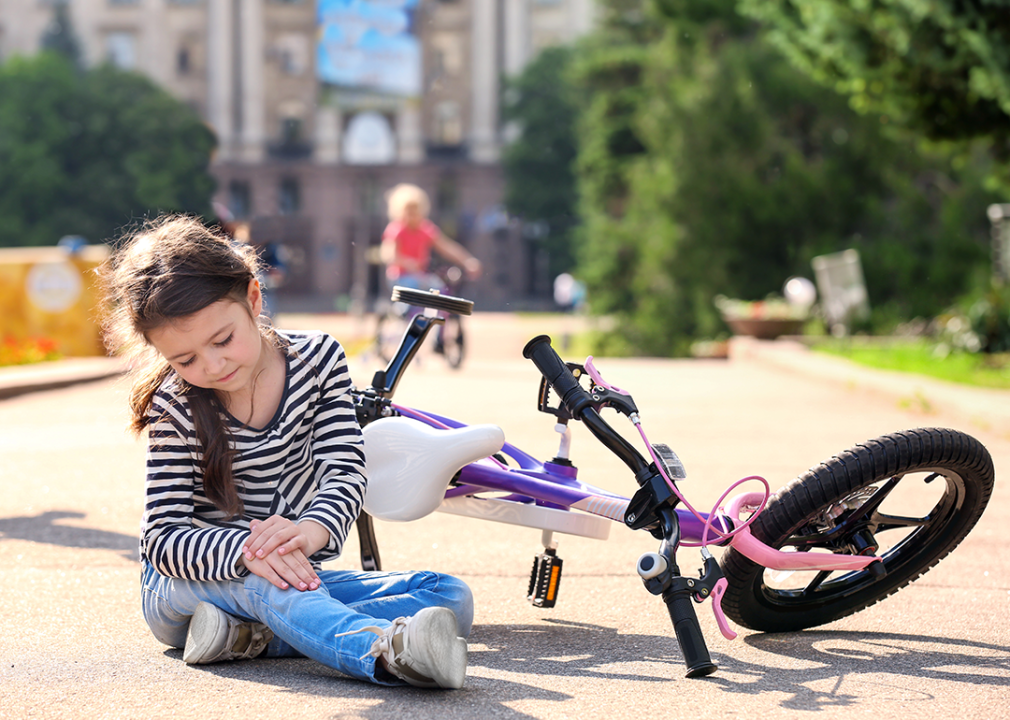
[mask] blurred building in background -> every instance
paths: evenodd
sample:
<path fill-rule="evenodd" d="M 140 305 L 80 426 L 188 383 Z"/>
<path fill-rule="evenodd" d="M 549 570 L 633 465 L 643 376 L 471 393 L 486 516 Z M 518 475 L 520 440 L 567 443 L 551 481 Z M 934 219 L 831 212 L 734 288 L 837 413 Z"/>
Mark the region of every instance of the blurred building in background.
<path fill-rule="evenodd" d="M 543 47 L 572 41 L 592 27 L 593 0 L 0 0 L 0 58 L 36 52 L 58 2 L 66 3 L 87 64 L 107 62 L 145 74 L 192 107 L 215 129 L 220 144 L 212 169 L 219 182 L 215 200 L 238 220 L 249 222 L 254 243 L 279 243 L 286 249 L 287 277 L 279 291 L 281 308 L 363 307 L 382 290 L 374 251 L 385 223 L 383 192 L 398 182 L 416 182 L 432 195 L 432 218 L 486 263 L 486 278 L 467 291 L 486 310 L 515 306 L 550 292 L 550 278 L 538 278 L 533 249 L 501 210 L 502 179 L 498 161 L 503 140 L 499 109 L 502 76 L 517 74 Z"/>

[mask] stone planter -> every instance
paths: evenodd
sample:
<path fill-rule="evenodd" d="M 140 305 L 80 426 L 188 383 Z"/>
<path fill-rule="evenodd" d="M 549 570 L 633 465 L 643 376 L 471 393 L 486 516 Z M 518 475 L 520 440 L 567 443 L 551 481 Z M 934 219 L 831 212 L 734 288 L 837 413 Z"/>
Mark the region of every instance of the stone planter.
<path fill-rule="evenodd" d="M 795 335 L 801 333 L 805 320 L 801 319 L 735 319 L 723 318 L 734 334 L 754 337 L 760 339 L 774 339 L 784 335 Z"/>

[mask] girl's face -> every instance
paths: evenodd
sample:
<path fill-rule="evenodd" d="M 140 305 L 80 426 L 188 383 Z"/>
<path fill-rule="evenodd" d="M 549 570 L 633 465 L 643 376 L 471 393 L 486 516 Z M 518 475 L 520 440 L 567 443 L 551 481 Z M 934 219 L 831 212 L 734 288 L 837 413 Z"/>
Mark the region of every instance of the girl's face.
<path fill-rule="evenodd" d="M 257 281 L 250 281 L 247 299 L 248 305 L 227 299 L 216 302 L 193 314 L 152 330 L 148 334 L 148 340 L 184 380 L 194 386 L 230 393 L 250 388 L 264 358 L 262 337 L 254 319 L 262 308 L 262 298 Z"/>
<path fill-rule="evenodd" d="M 419 203 L 415 201 L 405 203 L 403 210 L 403 221 L 406 226 L 417 229 L 423 219 L 423 215 Z"/>

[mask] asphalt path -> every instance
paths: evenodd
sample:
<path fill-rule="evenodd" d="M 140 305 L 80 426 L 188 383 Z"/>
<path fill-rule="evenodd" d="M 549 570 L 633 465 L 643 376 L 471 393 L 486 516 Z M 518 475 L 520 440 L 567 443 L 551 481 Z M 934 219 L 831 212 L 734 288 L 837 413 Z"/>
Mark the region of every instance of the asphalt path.
<path fill-rule="evenodd" d="M 525 599 L 531 559 L 540 549 L 540 531 L 438 513 L 411 524 L 378 523 L 377 532 L 386 569 L 428 568 L 455 574 L 471 584 L 477 605 L 466 687 L 453 692 L 378 687 L 351 680 L 306 659 L 258 660 L 192 668 L 151 636 L 139 613 L 138 529 L 142 506 L 144 444 L 125 433 L 127 385 L 115 378 L 0 400 L 0 716 L 7 718 L 594 718 L 687 717 L 691 716 L 1009 718 L 1010 636 L 1006 626 L 1010 607 L 1010 525 L 1002 518 L 1010 493 L 1001 471 L 1010 465 L 1010 432 L 971 414 L 947 412 L 935 403 L 910 403 L 841 376 L 741 357 L 728 361 L 597 359 L 597 364 L 609 381 L 634 393 L 651 439 L 672 445 L 690 476 L 682 488 L 706 509 L 730 482 L 759 473 L 776 488 L 811 466 L 860 441 L 892 431 L 926 425 L 958 426 L 984 441 L 994 457 L 998 484 L 986 513 L 964 544 L 928 574 L 883 603 L 817 630 L 785 634 L 741 633 L 734 642 L 721 637 L 707 604 L 698 608 L 701 624 L 719 671 L 709 678 L 688 681 L 664 605 L 644 589 L 633 568 L 640 554 L 657 548 L 652 537 L 615 525 L 607 542 L 557 535 L 565 565 L 557 608 L 535 609 Z M 552 419 L 535 411 L 538 371 L 519 354 L 524 341 L 543 328 L 560 338 L 568 328 L 559 321 L 540 329 L 535 318 L 471 317 L 471 354 L 462 371 L 449 371 L 437 356 L 424 355 L 401 382 L 398 401 L 469 421 L 500 424 L 510 441 L 537 456 L 550 457 L 558 447 Z M 633 478 L 582 428 L 576 428 L 572 453 L 583 480 L 614 491 L 632 492 Z M 323 327 L 354 345 L 366 330 L 331 317 L 291 317 L 290 325 Z M 366 385 L 376 364 L 366 353 L 351 362 L 355 381 Z M 332 567 L 357 567 L 357 545 L 353 539 Z M 685 571 L 695 563 L 696 550 L 679 556 Z M 615 415 L 616 427 L 632 429 Z"/>

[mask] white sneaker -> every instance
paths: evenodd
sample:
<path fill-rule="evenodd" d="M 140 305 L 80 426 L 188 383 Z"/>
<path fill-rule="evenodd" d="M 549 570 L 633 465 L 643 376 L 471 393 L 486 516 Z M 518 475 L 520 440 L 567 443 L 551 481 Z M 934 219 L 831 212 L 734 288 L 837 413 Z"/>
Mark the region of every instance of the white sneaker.
<path fill-rule="evenodd" d="M 409 618 L 397 618 L 390 627 L 383 630 L 376 627 L 363 628 L 378 635 L 368 655 L 381 659 L 390 673 L 415 687 L 458 689 L 464 685 L 467 662 L 467 645 L 465 639 L 458 636 L 457 622 L 453 611 L 443 607 L 428 607 Z"/>
<path fill-rule="evenodd" d="M 212 604 L 202 601 L 197 607 L 190 622 L 183 658 L 187 664 L 206 664 L 223 661 L 255 658 L 263 652 L 274 635 L 265 624 L 235 618 Z"/>

